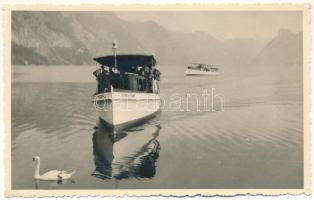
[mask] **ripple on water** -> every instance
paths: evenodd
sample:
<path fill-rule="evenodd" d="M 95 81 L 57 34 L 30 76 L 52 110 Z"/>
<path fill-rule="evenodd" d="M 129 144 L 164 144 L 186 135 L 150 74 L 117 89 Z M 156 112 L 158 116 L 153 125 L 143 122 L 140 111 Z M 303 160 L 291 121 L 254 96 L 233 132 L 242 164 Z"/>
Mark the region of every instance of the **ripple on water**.
<path fill-rule="evenodd" d="M 251 88 L 243 88 L 249 81 L 241 81 L 236 78 L 212 80 L 189 78 L 188 79 L 165 81 L 162 86 L 162 95 L 169 96 L 175 92 L 183 97 L 187 91 L 199 93 L 205 88 L 215 87 L 217 92 L 222 92 L 226 97 L 226 106 L 224 112 L 180 112 L 165 110 L 157 117 L 151 120 L 146 124 L 120 133 L 111 140 L 107 133 L 97 134 L 97 127 L 98 118 L 91 101 L 91 97 L 95 90 L 95 84 L 63 83 L 40 83 L 12 84 L 12 138 L 13 182 L 16 188 L 33 188 L 32 178 L 33 168 L 30 159 L 34 154 L 39 154 L 43 160 L 43 170 L 56 167 L 62 167 L 75 168 L 78 172 L 76 176 L 76 184 L 68 184 L 52 187 L 61 189 L 90 188 L 160 188 L 164 187 L 205 188 L 264 187 L 271 185 L 275 187 L 298 187 L 302 180 L 303 124 L 302 95 L 299 91 L 301 87 L 299 82 L 287 82 L 271 83 L 254 88 L 253 93 Z M 124 180 L 120 182 L 104 181 L 90 175 L 95 170 L 104 170 L 110 180 Z M 161 128 L 158 134 L 154 131 L 159 125 Z M 148 174 L 143 173 L 143 169 L 147 169 Z M 110 161 L 107 167 L 104 160 Z M 231 86 L 230 79 L 236 84 Z M 281 170 L 284 165 L 286 170 Z"/>

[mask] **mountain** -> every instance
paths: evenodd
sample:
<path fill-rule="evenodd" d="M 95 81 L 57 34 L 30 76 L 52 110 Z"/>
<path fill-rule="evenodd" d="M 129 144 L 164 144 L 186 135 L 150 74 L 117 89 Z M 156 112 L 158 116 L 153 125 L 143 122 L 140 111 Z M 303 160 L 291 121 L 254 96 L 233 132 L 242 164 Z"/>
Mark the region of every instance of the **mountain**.
<path fill-rule="evenodd" d="M 254 70 L 251 68 L 255 73 L 264 74 L 271 77 L 271 76 L 276 77 L 274 76 L 283 77 L 283 76 L 290 77 L 296 77 L 296 75 L 299 79 L 302 75 L 303 57 L 303 47 L 302 43 L 303 39 L 301 32 L 296 34 L 293 33 L 289 30 L 285 29 L 281 29 L 278 33 L 260 52 L 252 61 L 248 67 L 254 66 Z"/>
<path fill-rule="evenodd" d="M 241 62 L 242 60 L 242 64 L 245 65 L 251 62 L 253 58 L 255 58 L 259 53 L 261 51 L 265 44 L 256 40 L 253 38 L 234 38 L 236 39 L 231 39 L 227 41 L 228 49 L 232 52 L 234 52 L 236 62 Z"/>
<path fill-rule="evenodd" d="M 14 11 L 12 14 L 12 65 L 19 65 L 29 64 L 42 65 L 84 65 L 93 63 L 92 58 L 103 55 L 112 54 L 112 41 L 116 39 L 118 42 L 118 54 L 137 53 L 153 54 L 157 59 L 160 64 L 182 65 L 186 66 L 188 63 L 195 62 L 211 63 L 215 64 L 233 66 L 243 65 L 256 56 L 262 45 L 256 41 L 251 39 L 237 39 L 230 41 L 221 41 L 204 32 L 182 32 L 170 31 L 153 21 L 137 22 L 126 21 L 119 18 L 112 12 L 59 12 L 51 11 L 47 12 L 33 11 Z"/>

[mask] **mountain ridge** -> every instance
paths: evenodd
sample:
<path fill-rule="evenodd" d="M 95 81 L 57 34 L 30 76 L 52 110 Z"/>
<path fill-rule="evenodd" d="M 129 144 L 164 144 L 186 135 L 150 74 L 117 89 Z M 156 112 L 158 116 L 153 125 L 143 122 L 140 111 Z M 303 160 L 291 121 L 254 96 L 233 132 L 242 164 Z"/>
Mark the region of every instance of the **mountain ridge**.
<path fill-rule="evenodd" d="M 253 60 L 257 61 L 258 54 L 263 48 L 263 44 L 251 38 L 245 39 L 236 38 L 232 40 L 223 41 L 216 38 L 207 33 L 199 31 L 191 32 L 186 32 L 170 31 L 153 21 L 136 22 L 123 20 L 119 18 L 112 12 L 67 12 L 51 11 L 47 12 L 35 11 L 14 11 L 12 14 L 12 64 L 15 65 L 89 65 L 94 63 L 92 58 L 112 54 L 112 40 L 118 40 L 118 54 L 133 54 L 137 53 L 154 55 L 160 64 L 175 65 L 186 65 L 192 62 L 196 62 L 209 63 L 230 66 L 245 66 Z M 282 32 L 282 34 L 290 34 L 287 32 Z"/>

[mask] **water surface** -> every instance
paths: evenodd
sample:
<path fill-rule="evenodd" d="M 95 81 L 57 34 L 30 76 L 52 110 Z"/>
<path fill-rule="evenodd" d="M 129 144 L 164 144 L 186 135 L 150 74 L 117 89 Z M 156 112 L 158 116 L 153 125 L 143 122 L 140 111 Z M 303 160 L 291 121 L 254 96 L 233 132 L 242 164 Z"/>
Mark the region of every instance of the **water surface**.
<path fill-rule="evenodd" d="M 109 131 L 99 123 L 98 115 L 91 102 L 91 96 L 95 92 L 96 84 L 91 73 L 95 67 L 67 66 L 13 66 L 12 74 L 12 189 L 71 189 L 180 188 L 303 188 L 303 112 L 302 81 L 294 78 L 288 79 L 247 76 L 226 73 L 216 77 L 184 77 L 184 66 L 162 67 L 161 95 L 165 100 L 165 104 L 160 115 L 137 127 L 115 133 Z M 33 175 L 36 164 L 31 161 L 34 154 L 41 157 L 41 172 L 54 169 L 77 170 L 73 180 L 64 183 L 46 182 L 33 182 Z M 206 89 L 210 93 L 213 87 L 216 97 L 214 104 L 214 111 L 210 108 L 204 111 L 202 95 Z M 222 110 L 218 95 L 224 96 L 224 106 Z M 196 99 L 200 100 L 200 106 L 196 105 Z M 185 98 L 187 94 L 191 95 L 190 99 Z"/>

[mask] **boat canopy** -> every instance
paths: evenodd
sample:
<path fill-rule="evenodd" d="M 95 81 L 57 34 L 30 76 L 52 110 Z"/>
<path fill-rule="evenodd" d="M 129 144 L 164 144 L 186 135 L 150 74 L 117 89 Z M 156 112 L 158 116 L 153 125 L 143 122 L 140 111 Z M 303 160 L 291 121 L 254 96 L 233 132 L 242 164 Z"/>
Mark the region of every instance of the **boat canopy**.
<path fill-rule="evenodd" d="M 153 55 L 140 55 L 134 54 L 136 55 L 118 55 L 116 56 L 117 68 L 118 70 L 126 72 L 132 72 L 139 66 L 143 66 L 141 67 L 147 66 L 151 68 L 156 65 L 156 61 Z M 106 56 L 94 58 L 95 61 L 102 65 L 104 65 L 110 67 L 115 67 L 115 56 L 113 55 L 109 55 L 111 56 Z"/>

